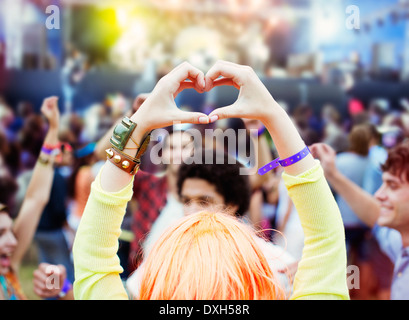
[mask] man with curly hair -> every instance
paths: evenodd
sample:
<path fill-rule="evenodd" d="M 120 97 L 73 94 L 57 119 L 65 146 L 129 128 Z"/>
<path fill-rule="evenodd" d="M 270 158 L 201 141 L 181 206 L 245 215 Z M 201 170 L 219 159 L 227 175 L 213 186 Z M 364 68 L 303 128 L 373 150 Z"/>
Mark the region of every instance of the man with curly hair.
<path fill-rule="evenodd" d="M 180 200 L 184 205 L 184 211 L 185 215 L 205 208 L 209 206 L 219 206 L 231 214 L 242 218 L 246 213 L 249 207 L 251 192 L 249 176 L 240 174 L 240 169 L 243 165 L 227 153 L 216 150 L 203 150 L 201 163 L 182 164 L 179 169 L 177 184 L 177 188 Z M 218 164 L 216 159 L 223 159 L 223 162 Z M 212 158 L 206 155 L 212 153 Z"/>

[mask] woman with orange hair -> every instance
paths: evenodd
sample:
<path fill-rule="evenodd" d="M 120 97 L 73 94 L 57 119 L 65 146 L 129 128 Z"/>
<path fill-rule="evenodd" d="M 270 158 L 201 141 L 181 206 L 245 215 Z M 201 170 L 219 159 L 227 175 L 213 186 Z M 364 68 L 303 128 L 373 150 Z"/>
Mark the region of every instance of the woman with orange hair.
<path fill-rule="evenodd" d="M 252 235 L 253 230 L 229 214 L 218 213 L 209 211 L 204 211 L 191 215 L 184 219 L 173 228 L 168 229 L 161 239 L 156 243 L 153 249 L 155 256 L 149 255 L 144 267 L 145 273 L 142 277 L 140 299 L 157 299 L 161 300 L 190 299 L 206 300 L 269 299 L 284 298 L 284 291 L 276 280 L 266 259 Z M 163 265 L 159 264 L 157 259 L 159 256 L 165 260 Z M 163 271 L 166 264 L 168 272 Z"/>
<path fill-rule="evenodd" d="M 122 270 L 116 255 L 121 224 L 127 203 L 132 197 L 133 174 L 137 173 L 141 155 L 147 144 L 146 134 L 154 129 L 171 125 L 173 121 L 196 123 L 207 123 L 226 118 L 236 117 L 261 120 L 274 140 L 280 158 L 260 169 L 262 173 L 279 164 L 284 167 L 283 177 L 300 218 L 305 233 L 304 250 L 295 278 L 292 299 L 349 299 L 346 281 L 346 257 L 343 226 L 339 211 L 325 178 L 320 164 L 314 160 L 287 114 L 277 103 L 251 68 L 219 60 L 205 75 L 199 70 L 187 63 L 181 64 L 160 80 L 150 95 L 130 119 L 125 119 L 114 131 L 111 140 L 112 148 L 107 150 L 108 159 L 93 183 L 91 193 L 78 230 L 73 248 L 76 279 L 74 285 L 75 299 L 128 299 L 127 294 L 122 284 L 119 274 Z M 204 211 L 185 217 L 169 228 L 156 243 L 145 261 L 146 265 L 141 280 L 140 299 L 276 299 L 285 298 L 272 273 L 265 258 L 255 243 L 251 228 L 220 212 L 208 212 Z M 233 85 L 241 91 L 235 104 L 214 110 L 210 115 L 180 111 L 173 99 L 182 89 L 193 88 L 200 92 L 208 91 L 218 85 Z"/>

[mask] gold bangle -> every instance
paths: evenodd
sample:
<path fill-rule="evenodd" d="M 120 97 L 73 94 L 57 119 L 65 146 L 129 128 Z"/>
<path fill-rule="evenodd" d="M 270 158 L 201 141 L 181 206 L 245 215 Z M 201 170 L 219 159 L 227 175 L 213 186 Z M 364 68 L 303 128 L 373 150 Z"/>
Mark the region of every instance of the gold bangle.
<path fill-rule="evenodd" d="M 47 166 L 49 163 L 50 165 L 50 159 L 45 157 L 41 155 L 40 154 L 37 160 L 38 163 L 42 165 Z"/>

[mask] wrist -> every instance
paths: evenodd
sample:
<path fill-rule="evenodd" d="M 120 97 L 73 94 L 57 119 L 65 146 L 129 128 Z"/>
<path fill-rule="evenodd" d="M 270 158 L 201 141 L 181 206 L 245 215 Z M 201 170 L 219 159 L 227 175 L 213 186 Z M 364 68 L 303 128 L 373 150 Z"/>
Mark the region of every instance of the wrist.
<path fill-rule="evenodd" d="M 144 109 L 143 111 L 142 106 L 139 110 L 132 114 L 129 119 L 134 122 L 138 125 L 134 133 L 135 138 L 138 138 L 137 134 L 141 135 L 143 137 L 153 130 L 153 126 L 150 126 L 149 119 L 150 118 L 149 114 L 145 114 Z"/>
<path fill-rule="evenodd" d="M 58 132 L 59 127 L 58 123 L 50 123 L 49 125 L 49 129 L 47 130 L 52 131 L 56 131 Z"/>
<path fill-rule="evenodd" d="M 113 132 L 110 140 L 111 146 L 112 147 L 105 150 L 108 160 L 117 167 L 133 176 L 138 170 L 141 163 L 141 157 L 148 147 L 150 140 L 150 133 L 146 133 L 146 127 L 141 123 L 137 123 L 138 118 L 134 117 L 132 121 L 130 118 L 124 117 L 121 122 L 117 124 Z"/>
<path fill-rule="evenodd" d="M 49 128 L 49 129 L 44 140 L 44 144 L 51 145 L 56 145 L 59 143 L 58 132 L 58 128 Z"/>
<path fill-rule="evenodd" d="M 288 119 L 288 115 L 282 107 L 272 98 L 269 101 L 264 104 L 266 107 L 264 111 L 266 111 L 265 112 L 261 120 L 265 127 L 270 127 L 275 125 L 275 123 L 282 121 L 283 117 Z"/>
<path fill-rule="evenodd" d="M 124 150 L 122 152 L 127 155 L 131 157 L 135 157 L 137 151 L 141 146 L 144 140 L 149 133 L 150 132 L 146 130 L 142 127 L 139 127 L 139 123 L 138 125 L 133 132 L 125 146 Z"/>
<path fill-rule="evenodd" d="M 67 296 L 68 292 L 72 290 L 72 285 L 68 279 L 65 279 L 62 287 L 60 292 L 57 297 L 58 299 L 62 299 L 62 300 Z"/>

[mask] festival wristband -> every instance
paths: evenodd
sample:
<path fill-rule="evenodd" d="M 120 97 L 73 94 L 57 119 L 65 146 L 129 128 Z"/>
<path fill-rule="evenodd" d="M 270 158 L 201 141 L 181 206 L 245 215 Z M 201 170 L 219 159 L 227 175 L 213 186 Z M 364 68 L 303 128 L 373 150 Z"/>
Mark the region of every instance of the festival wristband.
<path fill-rule="evenodd" d="M 296 154 L 288 158 L 282 160 L 279 158 L 274 159 L 273 161 L 262 167 L 258 170 L 258 175 L 263 175 L 279 166 L 286 167 L 296 163 L 306 157 L 310 152 L 309 148 L 306 146 L 305 148 Z"/>
<path fill-rule="evenodd" d="M 55 150 L 59 149 L 59 145 L 54 145 L 56 146 L 45 144 L 44 143 L 41 149 L 41 153 L 42 152 L 48 155 L 51 155 L 54 151 Z"/>
<path fill-rule="evenodd" d="M 67 294 L 72 288 L 72 285 L 68 279 L 65 279 L 63 286 L 63 289 L 62 287 L 60 294 L 59 292 L 58 298 L 64 298 Z"/>

